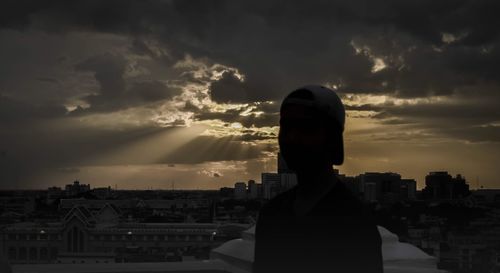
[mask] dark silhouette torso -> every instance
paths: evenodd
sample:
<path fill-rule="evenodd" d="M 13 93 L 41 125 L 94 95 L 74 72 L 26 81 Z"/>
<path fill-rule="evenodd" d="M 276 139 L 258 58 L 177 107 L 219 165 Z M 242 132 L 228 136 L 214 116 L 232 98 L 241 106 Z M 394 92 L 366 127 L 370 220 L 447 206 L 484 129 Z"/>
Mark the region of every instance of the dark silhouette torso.
<path fill-rule="evenodd" d="M 383 272 L 383 265 L 381 249 L 381 239 L 377 228 L 372 218 L 363 205 L 346 187 L 342 182 L 337 182 L 335 186 L 307 213 L 300 218 L 294 213 L 293 206 L 296 193 L 296 187 L 277 196 L 261 209 L 257 223 L 254 265 L 253 273 L 274 272 L 353 272 L 378 273 Z"/>

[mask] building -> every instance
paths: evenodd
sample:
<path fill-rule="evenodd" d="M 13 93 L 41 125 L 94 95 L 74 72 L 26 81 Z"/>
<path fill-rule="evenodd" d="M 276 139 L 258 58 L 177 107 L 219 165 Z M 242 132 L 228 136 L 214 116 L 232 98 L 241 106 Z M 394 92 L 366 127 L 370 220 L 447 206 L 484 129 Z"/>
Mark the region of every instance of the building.
<path fill-rule="evenodd" d="M 416 190 L 417 192 L 416 185 L 416 180 L 412 179 L 401 179 L 401 190 L 400 195 L 401 199 L 406 200 L 415 200 L 416 198 Z"/>
<path fill-rule="evenodd" d="M 271 199 L 281 192 L 281 174 L 275 173 L 263 173 L 261 174 L 261 178 L 263 189 L 263 195 L 264 199 Z"/>
<path fill-rule="evenodd" d="M 435 172 L 430 172 L 425 178 L 425 182 L 426 186 L 422 191 L 423 198 L 426 199 L 438 200 L 449 199 L 458 199 L 466 197 L 470 194 L 469 186 L 466 182 L 465 178 L 458 174 L 454 179 L 447 171 L 437 171 Z"/>
<path fill-rule="evenodd" d="M 281 173 L 280 176 L 280 192 L 285 191 L 297 185 L 298 184 L 297 177 L 295 173 Z"/>
<path fill-rule="evenodd" d="M 68 184 L 65 186 L 65 190 L 66 196 L 74 196 L 90 191 L 90 184 L 79 184 L 81 183 L 77 180 L 76 180 L 72 183 L 74 184 Z"/>
<path fill-rule="evenodd" d="M 228 187 L 222 187 L 219 189 L 219 193 L 220 197 L 225 198 L 232 198 L 234 195 L 234 188 Z"/>
<path fill-rule="evenodd" d="M 27 196 L 26 197 L 18 196 L 11 197 L 7 196 L 4 196 L 0 197 L 0 208 L 2 208 L 3 212 L 11 212 L 23 215 L 29 214 L 35 211 L 36 206 L 35 197 Z"/>
<path fill-rule="evenodd" d="M 65 193 L 60 187 L 55 187 L 55 186 L 53 187 L 49 187 L 47 190 L 47 203 L 50 204 L 54 202 L 56 200 L 64 197 Z"/>
<path fill-rule="evenodd" d="M 170 259 L 181 260 L 183 256 L 193 256 L 201 258 L 208 258 L 209 249 L 218 244 L 214 240 L 217 230 L 217 225 L 209 223 L 137 223 L 120 221 L 119 213 L 113 206 L 107 205 L 101 211 L 94 213 L 81 206 L 76 206 L 70 210 L 60 222 L 52 223 L 31 223 L 27 222 L 10 225 L 4 228 L 1 232 L 4 250 L 11 264 L 28 263 L 92 263 L 166 261 Z"/>
<path fill-rule="evenodd" d="M 253 180 L 249 180 L 248 183 L 248 196 L 251 200 L 252 199 L 262 198 L 262 184 L 259 184 L 257 183 Z"/>
<path fill-rule="evenodd" d="M 246 183 L 242 182 L 236 182 L 234 188 L 234 198 L 237 199 L 243 199 L 247 198 L 247 190 Z"/>
<path fill-rule="evenodd" d="M 360 177 L 358 176 L 354 177 L 345 175 L 346 174 L 340 174 L 338 169 L 334 169 L 334 172 L 338 179 L 342 182 L 343 182 L 346 187 L 356 196 L 362 200 L 364 196 L 362 191 L 360 187 Z"/>
<path fill-rule="evenodd" d="M 359 176 L 360 182 L 360 187 L 364 194 L 364 199 L 368 201 L 389 202 L 394 202 L 400 200 L 401 188 L 401 175 L 396 173 L 388 172 L 383 173 L 373 172 L 367 172 Z"/>

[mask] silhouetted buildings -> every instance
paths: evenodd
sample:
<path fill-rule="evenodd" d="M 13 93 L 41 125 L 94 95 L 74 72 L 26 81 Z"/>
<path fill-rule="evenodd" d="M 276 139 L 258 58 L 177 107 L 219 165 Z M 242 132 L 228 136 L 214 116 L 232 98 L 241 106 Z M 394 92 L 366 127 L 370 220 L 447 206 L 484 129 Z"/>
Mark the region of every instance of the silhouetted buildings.
<path fill-rule="evenodd" d="M 407 200 L 416 200 L 417 186 L 416 180 L 412 179 L 401 179 L 400 196 L 402 199 Z"/>
<path fill-rule="evenodd" d="M 416 199 L 416 181 L 413 179 L 402 179 L 400 174 L 389 172 L 382 173 L 376 172 L 367 172 L 354 177 L 348 176 L 341 174 L 340 175 L 337 170 L 337 177 L 354 193 L 361 199 L 368 202 L 392 203 L 400 201 Z"/>
<path fill-rule="evenodd" d="M 219 196 L 222 198 L 233 198 L 234 196 L 234 188 L 228 187 L 221 187 L 219 190 Z"/>
<path fill-rule="evenodd" d="M 247 187 L 245 183 L 243 182 L 239 182 L 235 183 L 234 191 L 234 195 L 235 199 L 243 199 L 247 198 Z"/>
<path fill-rule="evenodd" d="M 281 186 L 280 188 L 281 179 L 281 175 L 277 173 L 263 173 L 261 174 L 261 178 L 263 189 L 263 198 L 266 199 L 271 199 L 281 192 Z"/>
<path fill-rule="evenodd" d="M 262 173 L 261 178 L 263 189 L 263 197 L 266 199 L 271 199 L 278 194 L 287 190 L 297 185 L 297 178 L 294 172 L 287 167 L 286 163 L 280 153 L 278 153 L 277 159 L 278 173 Z"/>
<path fill-rule="evenodd" d="M 453 177 L 445 171 L 437 171 L 435 172 L 430 172 L 425 178 L 425 187 L 422 191 L 422 195 L 424 199 L 431 199 L 435 200 L 444 199 L 459 199 L 470 195 L 469 186 L 466 182 L 464 177 L 459 174 L 455 177 Z"/>
<path fill-rule="evenodd" d="M 248 198 L 253 199 L 261 198 L 262 196 L 262 185 L 261 183 L 257 183 L 253 180 L 249 180 L 248 183 Z"/>
<path fill-rule="evenodd" d="M 68 184 L 65 186 L 65 190 L 66 196 L 74 196 L 90 191 L 90 184 L 79 184 L 81 183 L 77 180 L 72 183 L 74 184 Z"/>

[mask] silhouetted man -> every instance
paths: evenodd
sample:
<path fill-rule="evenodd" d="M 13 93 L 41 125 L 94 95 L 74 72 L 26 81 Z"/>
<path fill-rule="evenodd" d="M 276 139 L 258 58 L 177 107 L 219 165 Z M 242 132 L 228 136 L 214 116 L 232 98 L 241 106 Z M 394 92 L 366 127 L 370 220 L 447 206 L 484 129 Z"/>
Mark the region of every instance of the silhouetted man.
<path fill-rule="evenodd" d="M 265 205 L 259 213 L 255 235 L 255 255 L 253 269 L 253 273 L 276 272 L 334 272 L 377 273 L 383 272 L 383 265 L 381 249 L 381 239 L 373 219 L 363 205 L 337 177 L 334 172 L 333 165 L 342 165 L 344 156 L 343 137 L 345 114 L 342 102 L 335 92 L 325 87 L 312 85 L 303 87 L 290 93 L 282 102 L 280 116 L 279 144 L 281 153 L 288 167 L 297 174 L 298 186 L 276 196 Z"/>

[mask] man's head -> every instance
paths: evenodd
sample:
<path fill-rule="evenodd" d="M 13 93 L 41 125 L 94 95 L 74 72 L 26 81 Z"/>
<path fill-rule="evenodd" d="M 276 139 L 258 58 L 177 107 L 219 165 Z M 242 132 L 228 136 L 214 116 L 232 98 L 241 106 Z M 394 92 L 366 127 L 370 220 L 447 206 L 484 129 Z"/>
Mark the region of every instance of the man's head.
<path fill-rule="evenodd" d="M 344 128 L 345 112 L 343 105 L 340 99 L 333 90 L 321 86 L 313 85 L 309 85 L 298 89 L 292 92 L 283 100 L 280 111 L 280 120 L 279 143 L 281 153 L 289 168 L 298 172 L 313 172 L 318 170 L 331 169 L 331 165 L 341 165 L 343 162 L 344 154 L 342 133 Z"/>

